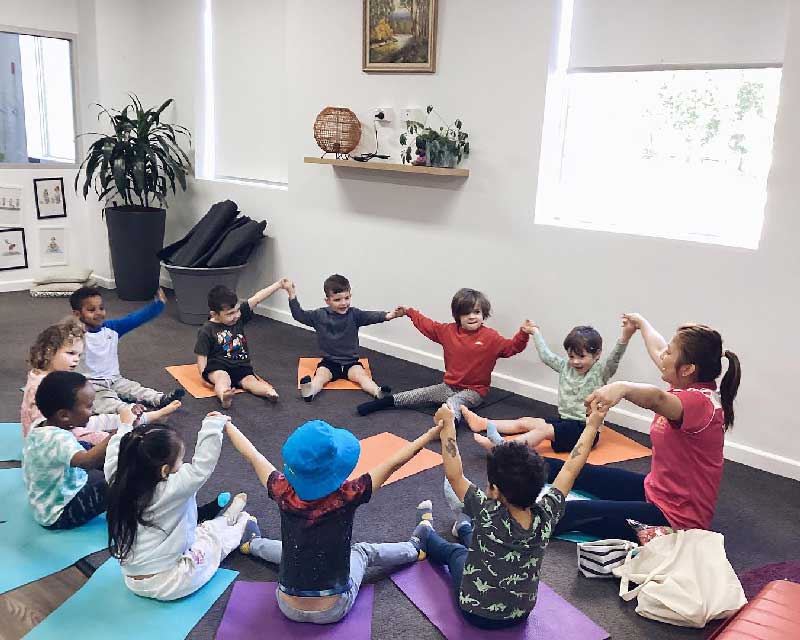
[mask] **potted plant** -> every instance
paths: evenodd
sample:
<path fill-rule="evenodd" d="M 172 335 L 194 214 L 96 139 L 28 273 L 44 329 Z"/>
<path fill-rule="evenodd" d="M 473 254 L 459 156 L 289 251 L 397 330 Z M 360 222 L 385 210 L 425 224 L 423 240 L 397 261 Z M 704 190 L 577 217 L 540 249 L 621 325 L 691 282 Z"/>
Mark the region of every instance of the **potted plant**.
<path fill-rule="evenodd" d="M 400 135 L 400 143 L 406 148 L 401 151 L 402 162 L 410 164 L 452 168 L 456 166 L 470 151 L 470 145 L 468 139 L 468 133 L 462 130 L 462 123 L 460 119 L 456 119 L 452 125 L 448 125 L 430 104 L 426 109 L 427 115 L 424 123 L 413 121 L 406 121 L 407 132 Z M 442 123 L 438 130 L 429 126 L 428 121 L 433 113 Z M 415 134 L 414 143 L 416 158 L 412 156 L 412 147 L 407 134 Z"/>
<path fill-rule="evenodd" d="M 160 266 L 157 254 L 163 246 L 167 195 L 170 190 L 175 194 L 177 185 L 186 190 L 186 177 L 191 168 L 191 161 L 178 142 L 179 136 L 183 136 L 191 146 L 191 135 L 185 127 L 160 122 L 161 115 L 174 99 L 168 99 L 158 108 L 145 109 L 137 96 L 130 93 L 131 102 L 120 111 L 106 109 L 101 104 L 99 116 L 106 115 L 113 130 L 112 134 L 89 133 L 101 136 L 90 145 L 76 176 L 75 187 L 77 191 L 80 178 L 84 178 L 82 193 L 85 199 L 92 184 L 99 199 L 106 202 L 105 213 L 112 263 L 119 297 L 126 300 L 146 300 L 154 294 L 158 286 Z"/>

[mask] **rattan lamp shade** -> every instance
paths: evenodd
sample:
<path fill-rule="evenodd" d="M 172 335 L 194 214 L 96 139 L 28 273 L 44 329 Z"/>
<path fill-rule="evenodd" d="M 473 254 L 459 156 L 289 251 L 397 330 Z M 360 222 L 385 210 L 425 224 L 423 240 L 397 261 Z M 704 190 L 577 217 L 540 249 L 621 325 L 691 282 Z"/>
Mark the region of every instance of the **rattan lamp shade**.
<path fill-rule="evenodd" d="M 361 137 L 361 125 L 355 113 L 349 109 L 341 107 L 327 107 L 318 114 L 314 124 L 314 138 L 321 149 L 327 153 L 334 153 L 338 155 L 348 155 L 358 144 Z"/>

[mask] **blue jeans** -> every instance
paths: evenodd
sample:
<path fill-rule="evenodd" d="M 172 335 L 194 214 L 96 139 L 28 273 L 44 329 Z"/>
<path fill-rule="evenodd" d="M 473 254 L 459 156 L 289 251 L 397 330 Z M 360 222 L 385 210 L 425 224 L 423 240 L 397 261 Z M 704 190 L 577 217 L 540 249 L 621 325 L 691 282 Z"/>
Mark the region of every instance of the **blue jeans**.
<path fill-rule="evenodd" d="M 602 539 L 615 538 L 637 541 L 636 532 L 627 524 L 626 519 L 633 519 L 648 525 L 669 525 L 667 519 L 657 506 L 646 500 L 644 489 L 645 475 L 616 468 L 586 464 L 577 478 L 573 488 L 596 496 L 598 500 L 573 500 L 566 503 L 564 515 L 555 527 L 553 536 L 569 531 L 579 531 Z M 548 459 L 549 469 L 548 481 L 552 483 L 564 464 L 558 459 Z"/>
<path fill-rule="evenodd" d="M 359 590 L 368 566 L 396 567 L 416 561 L 418 557 L 417 548 L 409 542 L 376 544 L 360 543 L 352 544 L 350 558 L 350 590 L 339 595 L 338 599 L 330 608 L 320 611 L 307 611 L 293 607 L 280 596 L 280 589 L 276 590 L 276 596 L 279 608 L 286 617 L 293 621 L 320 624 L 328 624 L 337 622 L 346 616 L 355 604 Z M 282 541 L 263 538 L 256 538 L 250 542 L 250 554 L 272 563 L 279 564 L 282 556 Z"/>

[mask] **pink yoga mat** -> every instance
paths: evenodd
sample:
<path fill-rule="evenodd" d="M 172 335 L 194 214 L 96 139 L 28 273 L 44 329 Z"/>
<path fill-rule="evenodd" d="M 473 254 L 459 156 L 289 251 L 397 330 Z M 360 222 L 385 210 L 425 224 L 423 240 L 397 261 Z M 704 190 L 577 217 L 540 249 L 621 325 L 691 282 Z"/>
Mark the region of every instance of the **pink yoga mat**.
<path fill-rule="evenodd" d="M 277 582 L 258 582 L 236 581 L 216 636 L 216 640 L 259 640 L 299 638 L 310 640 L 371 640 L 371 631 L 374 589 L 373 585 L 362 585 L 355 605 L 344 619 L 335 624 L 321 625 L 294 622 L 287 619 L 279 609 L 276 600 Z"/>
<path fill-rule="evenodd" d="M 454 592 L 448 571 L 428 561 L 418 562 L 391 575 L 393 581 L 422 613 L 431 621 L 448 640 L 485 640 L 492 638 L 507 640 L 604 640 L 610 637 L 608 633 L 542 582 L 539 585 L 537 603 L 527 622 L 511 629 L 487 631 L 473 626 L 466 622 L 455 602 Z"/>

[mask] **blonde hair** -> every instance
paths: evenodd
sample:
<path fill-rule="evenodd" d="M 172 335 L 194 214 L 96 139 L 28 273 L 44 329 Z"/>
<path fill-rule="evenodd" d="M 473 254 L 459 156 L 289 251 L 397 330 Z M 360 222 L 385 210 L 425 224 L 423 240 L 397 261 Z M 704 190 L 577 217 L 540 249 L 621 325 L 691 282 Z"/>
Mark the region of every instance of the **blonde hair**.
<path fill-rule="evenodd" d="M 58 323 L 48 327 L 39 334 L 30 349 L 28 363 L 32 369 L 43 371 L 48 370 L 53 358 L 59 349 L 67 345 L 83 339 L 85 332 L 83 325 L 74 317 L 70 316 Z"/>

